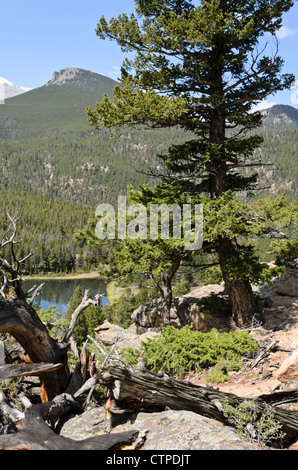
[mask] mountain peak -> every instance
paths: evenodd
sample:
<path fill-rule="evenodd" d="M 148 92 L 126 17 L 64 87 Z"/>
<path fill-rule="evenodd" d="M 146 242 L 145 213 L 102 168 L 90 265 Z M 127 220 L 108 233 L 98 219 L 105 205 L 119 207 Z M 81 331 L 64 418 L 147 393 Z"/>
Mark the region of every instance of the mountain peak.
<path fill-rule="evenodd" d="M 109 88 L 113 87 L 117 82 L 101 74 L 94 72 L 74 67 L 69 67 L 58 71 L 54 72 L 51 80 L 46 83 L 46 86 L 55 85 L 61 86 L 70 84 L 85 90 L 86 91 L 93 89 L 93 90 L 97 90 L 102 87 L 110 89 Z"/>
<path fill-rule="evenodd" d="M 15 86 L 13 83 L 9 81 L 2 77 L 0 77 L 0 85 L 6 84 L 11 86 Z"/>
<path fill-rule="evenodd" d="M 68 67 L 70 68 L 63 69 L 58 72 L 56 70 L 53 74 L 52 79 L 46 84 L 49 85 L 54 84 L 58 85 L 65 84 L 66 81 L 74 79 L 81 71 L 80 69 L 73 67 Z"/>
<path fill-rule="evenodd" d="M 268 109 L 261 111 L 265 118 L 264 125 L 265 128 L 269 128 L 276 127 L 288 129 L 293 128 L 297 128 L 298 122 L 298 109 L 295 108 L 289 105 L 282 105 L 278 104 L 280 105 L 275 105 Z"/>
<path fill-rule="evenodd" d="M 69 67 L 53 73 L 51 80 L 44 85 L 34 89 L 20 97 L 16 96 L 7 101 L 5 108 L 0 110 L 0 117 L 4 113 L 14 119 L 20 128 L 31 130 L 35 132 L 40 129 L 53 130 L 61 129 L 64 125 L 68 129 L 81 129 L 85 130 L 89 128 L 86 116 L 86 106 L 90 106 L 95 107 L 97 102 L 101 100 L 105 94 L 112 98 L 114 88 L 117 82 L 101 74 L 80 68 L 73 67 Z"/>

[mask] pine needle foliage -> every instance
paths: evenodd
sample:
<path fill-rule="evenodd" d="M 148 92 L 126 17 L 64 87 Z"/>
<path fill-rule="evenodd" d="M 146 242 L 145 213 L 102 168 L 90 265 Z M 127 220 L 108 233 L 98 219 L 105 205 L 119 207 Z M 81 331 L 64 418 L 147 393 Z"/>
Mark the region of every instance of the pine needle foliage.
<path fill-rule="evenodd" d="M 159 338 L 149 339 L 143 344 L 146 366 L 154 372 L 163 371 L 170 374 L 181 375 L 191 371 L 200 371 L 214 366 L 221 361 L 226 361 L 226 365 L 232 370 L 239 368 L 239 361 L 245 356 L 258 349 L 258 345 L 247 331 L 234 331 L 227 333 L 221 333 L 216 328 L 207 333 L 196 331 L 192 331 L 190 327 L 186 326 L 181 329 L 177 329 L 171 326 L 168 326 L 162 330 L 162 334 Z"/>

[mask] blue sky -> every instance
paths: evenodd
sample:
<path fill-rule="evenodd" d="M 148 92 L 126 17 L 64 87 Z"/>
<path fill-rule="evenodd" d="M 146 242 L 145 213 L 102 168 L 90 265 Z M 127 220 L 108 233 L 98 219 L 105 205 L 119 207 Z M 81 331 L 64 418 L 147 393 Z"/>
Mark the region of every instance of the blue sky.
<path fill-rule="evenodd" d="M 1 76 L 19 86 L 34 88 L 44 85 L 52 76 L 53 72 L 69 67 L 77 67 L 93 71 L 117 79 L 120 66 L 125 57 L 117 45 L 109 41 L 100 40 L 94 32 L 99 18 L 103 15 L 108 19 L 123 12 L 129 13 L 134 10 L 134 0 L 128 0 L 0 0 L 0 36 L 1 52 L 0 75 Z M 284 16 L 283 28 L 280 32 L 280 54 L 285 60 L 284 72 L 290 72 L 296 75 L 297 87 L 289 91 L 282 92 L 268 98 L 268 103 L 288 104 L 298 108 L 298 0 L 295 5 L 289 13 Z"/>

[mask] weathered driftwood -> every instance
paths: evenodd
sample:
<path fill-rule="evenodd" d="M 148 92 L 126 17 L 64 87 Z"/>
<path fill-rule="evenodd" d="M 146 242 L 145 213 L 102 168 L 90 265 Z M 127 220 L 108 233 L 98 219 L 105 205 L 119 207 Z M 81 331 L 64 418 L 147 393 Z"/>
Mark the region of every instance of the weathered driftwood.
<path fill-rule="evenodd" d="M 115 434 L 97 436 L 78 441 L 58 435 L 53 430 L 46 422 L 45 420 L 51 421 L 55 420 L 62 415 L 71 411 L 76 405 L 72 397 L 66 394 L 62 394 L 50 402 L 34 405 L 26 411 L 24 419 L 18 423 L 19 432 L 0 436 L 0 450 L 116 450 L 121 448 L 122 446 L 131 445 L 138 435 L 138 431 L 132 431 Z"/>
<path fill-rule="evenodd" d="M 233 406 L 237 406 L 246 399 L 230 393 L 224 393 L 210 387 L 208 388 L 176 380 L 165 375 L 161 376 L 144 369 L 135 371 L 124 368 L 113 366 L 108 367 L 100 374 L 99 381 L 109 388 L 111 397 L 114 399 L 118 407 L 134 411 L 139 410 L 147 411 L 154 410 L 162 410 L 168 407 L 177 410 L 182 409 L 195 412 L 223 422 L 227 422 L 222 410 L 221 402 L 227 402 Z M 289 442 L 297 441 L 298 437 L 298 412 L 282 409 L 275 406 L 275 418 L 282 424 L 282 430 L 286 435 Z M 261 399 L 255 396 L 254 400 L 258 409 L 261 413 L 265 411 L 268 405 Z"/>
<path fill-rule="evenodd" d="M 48 370 L 44 369 L 40 375 L 41 383 L 40 393 L 42 402 L 47 402 L 65 391 L 70 377 L 70 373 L 67 360 L 67 350 L 72 346 L 78 357 L 78 353 L 72 337 L 77 319 L 81 312 L 90 305 L 97 305 L 101 295 L 97 295 L 93 301 L 90 297 L 88 289 L 85 292 L 82 301 L 73 314 L 71 320 L 69 329 L 62 340 L 51 338 L 46 327 L 42 322 L 32 305 L 33 300 L 40 292 L 42 285 L 35 287 L 26 293 L 23 289 L 21 265 L 31 254 L 22 259 L 18 259 L 15 252 L 16 236 L 18 228 L 17 224 L 20 217 L 7 215 L 9 221 L 7 231 L 0 236 L 0 252 L 5 247 L 10 248 L 12 263 L 0 255 L 0 333 L 8 333 L 15 338 L 20 345 L 20 349 L 11 348 L 11 354 L 6 350 L 5 362 L 11 362 L 15 359 L 20 359 L 27 363 L 34 364 L 43 363 L 64 365 L 52 368 Z M 82 381 L 86 381 L 89 377 L 87 354 L 83 369 Z M 2 369 L 2 377 L 8 378 L 9 368 Z M 8 298 L 7 294 L 12 286 L 15 297 Z M 19 370 L 15 366 L 13 374 Z M 75 382 L 79 381 L 77 376 Z"/>

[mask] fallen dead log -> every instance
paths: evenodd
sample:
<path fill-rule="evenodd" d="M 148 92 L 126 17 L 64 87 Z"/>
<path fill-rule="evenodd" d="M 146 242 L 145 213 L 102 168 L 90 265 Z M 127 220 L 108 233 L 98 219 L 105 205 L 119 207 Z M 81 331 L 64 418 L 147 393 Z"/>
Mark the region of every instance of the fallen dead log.
<path fill-rule="evenodd" d="M 37 364 L 14 364 L 0 365 L 0 380 L 6 380 L 10 378 L 25 376 L 31 376 L 40 375 L 46 373 L 52 372 L 57 370 L 65 366 L 62 363 L 58 364 L 39 363 Z"/>
<path fill-rule="evenodd" d="M 259 399 L 269 404 L 274 406 L 281 405 L 284 403 L 289 403 L 298 402 L 298 389 L 294 389 L 292 390 L 287 390 L 274 392 L 270 394 L 263 394 L 258 396 L 258 400 Z"/>
<path fill-rule="evenodd" d="M 211 387 L 204 387 L 176 380 L 166 375 L 161 376 L 153 373 L 145 369 L 139 370 L 131 370 L 121 367 L 111 366 L 103 370 L 99 377 L 99 382 L 109 388 L 111 397 L 119 409 L 135 411 L 152 411 L 163 410 L 167 407 L 176 410 L 186 410 L 195 412 L 226 423 L 228 422 L 223 413 L 221 403 L 226 402 L 235 407 L 247 399 L 230 393 L 221 392 Z M 282 432 L 286 434 L 286 440 L 290 443 L 295 442 L 298 438 L 298 412 L 281 409 L 275 406 L 275 418 L 282 426 Z M 262 399 L 257 397 L 248 399 L 254 401 L 257 406 L 257 410 L 261 413 L 265 412 L 268 406 Z M 113 410 L 110 410 L 112 415 L 113 415 Z M 117 410 L 114 409 L 116 415 Z"/>
<path fill-rule="evenodd" d="M 124 446 L 130 446 L 138 436 L 138 431 L 132 431 L 108 435 L 107 434 L 93 437 L 78 441 L 58 435 L 54 431 L 46 422 L 46 420 L 51 421 L 57 419 L 77 406 L 71 395 L 63 394 L 58 396 L 52 401 L 33 406 L 26 411 L 24 419 L 18 423 L 19 432 L 0 436 L 0 450 L 116 450 L 120 449 Z"/>

